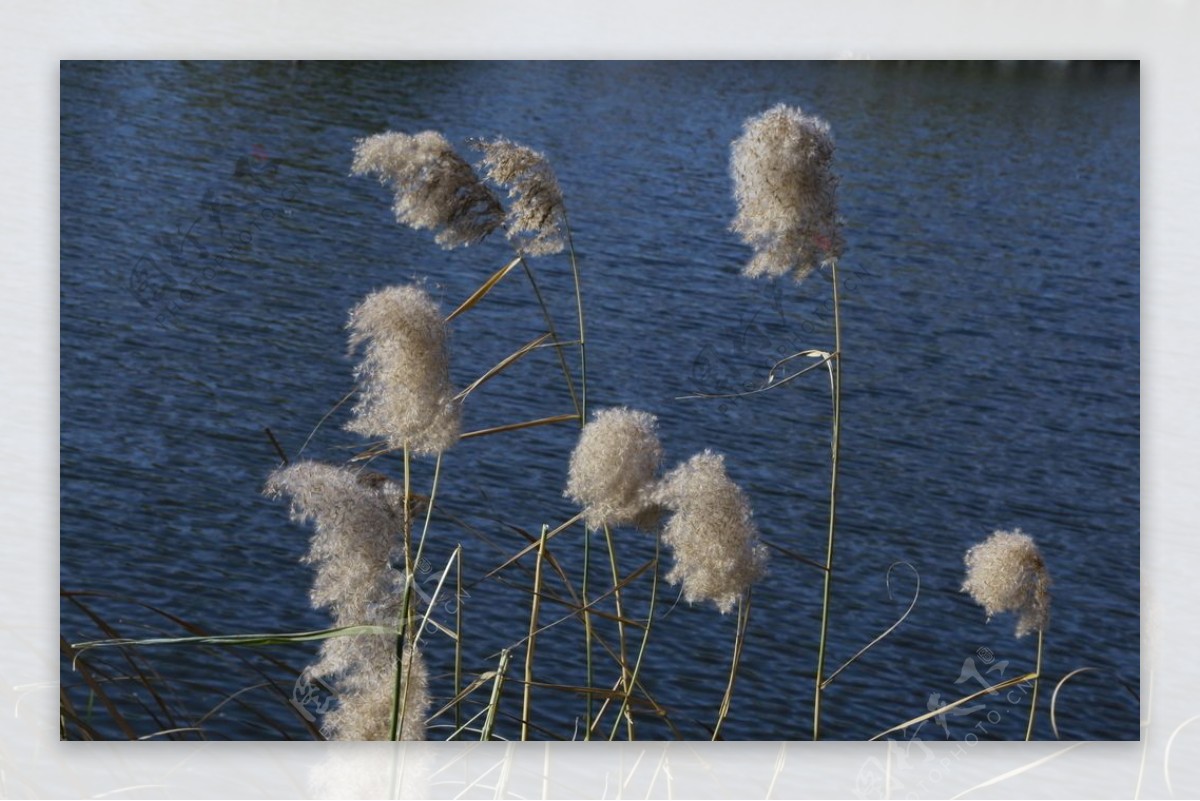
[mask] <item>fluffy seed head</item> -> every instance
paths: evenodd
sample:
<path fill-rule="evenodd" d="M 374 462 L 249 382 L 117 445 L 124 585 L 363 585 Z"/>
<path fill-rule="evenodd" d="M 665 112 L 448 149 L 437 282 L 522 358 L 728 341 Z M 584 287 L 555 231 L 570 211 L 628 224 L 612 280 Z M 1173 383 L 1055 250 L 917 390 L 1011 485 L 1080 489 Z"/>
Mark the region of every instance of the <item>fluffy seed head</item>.
<path fill-rule="evenodd" d="M 670 471 L 664 478 L 654 494 L 654 500 L 672 512 L 661 538 L 674 552 L 675 564 L 666 577 L 671 584 L 682 584 L 684 597 L 689 603 L 713 601 L 722 613 L 730 612 L 736 603 L 765 572 L 767 560 L 767 548 L 760 542 L 745 493 L 726 474 L 723 456 L 707 450 Z"/>
<path fill-rule="evenodd" d="M 1044 630 L 1048 624 L 1050 603 L 1050 578 L 1044 561 L 1034 541 L 1019 529 L 1011 531 L 995 531 L 987 540 L 970 548 L 965 555 L 967 574 L 962 589 L 984 608 L 989 620 L 997 613 L 1010 611 L 1018 614 L 1016 637 L 1022 637 L 1029 632 Z"/>
<path fill-rule="evenodd" d="M 403 489 L 387 479 L 364 480 L 362 475 L 344 467 L 306 461 L 275 470 L 267 480 L 266 493 L 272 497 L 289 497 L 294 521 L 314 524 L 314 532 L 305 562 L 314 565 L 316 573 L 310 597 L 315 608 L 329 608 L 336 626 L 367 625 L 395 626 L 401 610 L 403 576 L 390 565 L 403 523 Z M 387 739 L 390 732 L 391 701 L 396 672 L 396 636 L 368 634 L 324 639 L 318 661 L 306 670 L 306 679 L 320 679 L 336 687 L 337 707 L 325 714 L 324 724 L 334 739 Z M 405 739 L 422 739 L 429 702 L 426 673 L 418 650 L 412 659 L 406 649 L 403 680 Z"/>
<path fill-rule="evenodd" d="M 316 573 L 311 598 L 314 608 L 329 607 L 338 625 L 363 622 L 370 606 L 391 593 L 395 577 L 389 561 L 402 521 L 402 494 L 392 482 L 371 486 L 363 482 L 355 471 L 343 467 L 303 460 L 277 470 L 268 479 L 265 491 L 269 497 L 290 498 L 292 519 L 300 523 L 313 523 L 314 531 L 309 552 L 303 561 L 315 565 Z"/>
<path fill-rule="evenodd" d="M 437 231 L 435 241 L 446 249 L 476 243 L 503 223 L 503 210 L 498 200 L 480 180 L 470 165 L 458 155 L 442 134 L 430 130 L 413 135 L 390 131 L 356 141 L 352 171 L 354 175 L 374 174 L 383 183 L 390 183 L 394 192 L 393 208 L 398 222 L 416 229 L 431 229 Z"/>
<path fill-rule="evenodd" d="M 743 134 L 732 143 L 731 171 L 738 210 L 732 228 L 756 253 L 743 271 L 746 276 L 783 276 L 790 272 L 801 282 L 822 262 L 839 257 L 844 245 L 837 216 L 836 191 L 838 180 L 831 166 L 835 148 L 828 124 L 817 116 L 807 116 L 799 109 L 780 104 L 744 123 Z"/>
<path fill-rule="evenodd" d="M 340 650 L 345 651 L 346 666 L 332 664 L 323 647 L 322 660 L 308 670 L 311 677 L 329 680 L 337 685 L 337 706 L 324 715 L 323 728 L 332 740 L 388 740 L 390 732 L 396 664 L 394 635 L 360 635 L 327 639 L 325 643 L 350 642 Z M 430 705 L 425 664 L 420 650 L 405 646 L 401 680 L 401 707 L 400 739 L 407 741 L 426 739 L 425 723 Z"/>
<path fill-rule="evenodd" d="M 568 482 L 565 495 L 583 507 L 585 523 L 594 530 L 606 525 L 637 525 L 645 528 L 657 519 L 657 511 L 650 497 L 663 454 L 657 434 L 657 418 L 648 413 L 621 407 L 600 410 L 594 413 L 593 419 L 584 426 L 570 460 Z"/>
<path fill-rule="evenodd" d="M 485 155 L 480 164 L 489 180 L 508 189 L 511 204 L 506 219 L 508 237 L 522 253 L 532 256 L 548 255 L 561 252 L 565 246 L 563 231 L 564 200 L 557 179 L 544 154 L 500 137 L 490 142 L 477 140 L 471 144 Z"/>
<path fill-rule="evenodd" d="M 460 429 L 461 408 L 450 382 L 446 325 L 437 305 L 419 285 L 388 287 L 368 296 L 349 314 L 350 348 L 352 352 L 365 345 L 363 358 L 355 370 L 360 386 L 360 396 L 347 429 L 368 437 L 386 437 L 391 448 L 402 448 L 407 443 L 414 455 L 440 454 L 457 442 Z"/>

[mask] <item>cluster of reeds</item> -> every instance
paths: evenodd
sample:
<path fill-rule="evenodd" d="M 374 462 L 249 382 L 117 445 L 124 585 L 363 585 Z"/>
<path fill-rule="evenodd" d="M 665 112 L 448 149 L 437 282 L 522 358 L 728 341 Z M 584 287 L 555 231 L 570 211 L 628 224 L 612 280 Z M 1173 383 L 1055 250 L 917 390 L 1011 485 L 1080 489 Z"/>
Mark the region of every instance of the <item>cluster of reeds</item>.
<path fill-rule="evenodd" d="M 543 734 L 535 713 L 535 695 L 556 692 L 580 702 L 578 731 L 545 735 L 590 738 L 636 737 L 639 713 L 670 719 L 640 675 L 645 655 L 652 646 L 660 581 L 678 587 L 683 601 L 737 616 L 726 692 L 713 702 L 712 738 L 718 738 L 730 710 L 742 647 L 750 632 L 751 588 L 767 574 L 768 550 L 757 529 L 748 495 L 730 477 L 740 457 L 705 451 L 665 470 L 656 415 L 622 407 L 589 409 L 583 283 L 573 247 L 563 191 L 544 154 L 503 138 L 471 143 L 481 158 L 474 166 L 438 132 L 390 133 L 363 138 L 355 147 L 352 174 L 375 177 L 390 189 L 398 223 L 432 231 L 438 245 L 453 250 L 502 233 L 514 254 L 447 314 L 422 283 L 403 283 L 372 292 L 348 313 L 349 347 L 356 356 L 354 402 L 347 429 L 368 439 L 365 449 L 345 463 L 285 462 L 267 478 L 266 493 L 289 500 L 293 519 L 313 529 L 307 561 L 316 568 L 311 603 L 331 614 L 333 629 L 293 637 L 322 640 L 320 657 L 305 675 L 336 689 L 336 702 L 324 711 L 323 734 L 343 739 L 495 738 L 504 720 L 522 740 Z M 773 372 L 765 388 L 778 390 L 811 370 L 825 369 L 831 388 L 830 474 L 824 560 L 805 560 L 820 571 L 820 627 L 815 640 L 811 737 L 820 739 L 824 689 L 882 636 L 832 672 L 826 666 L 836 577 L 843 356 L 839 263 L 844 249 L 831 130 L 823 120 L 781 104 L 746 121 L 742 135 L 733 142 L 730 168 L 738 213 L 731 227 L 754 252 L 744 275 L 804 279 L 827 267 L 832 286 L 833 342 L 786 357 L 777 367 L 815 360 L 781 379 Z M 579 430 L 562 438 L 571 453 L 562 491 L 580 510 L 568 520 L 547 521 L 486 576 L 529 562 L 528 613 L 489 666 L 463 664 L 464 607 L 458 602 L 452 620 L 437 619 L 438 600 L 461 593 L 465 547 L 458 543 L 431 590 L 416 572 L 439 510 L 438 488 L 444 452 L 481 436 L 505 435 L 533 427 L 574 424 Z M 999 533 L 967 552 L 964 588 L 988 613 L 1017 612 L 1017 635 L 1038 631 L 1038 656 L 1029 727 L 1031 737 L 1049 603 L 1047 570 L 1033 540 L 1018 531 Z M 451 345 L 455 321 L 485 302 L 491 290 L 514 274 L 523 275 L 545 330 L 494 365 L 473 365 L 478 378 L 460 389 L 451 382 L 450 359 L 472 358 Z M 545 348 L 553 351 L 571 411 L 464 433 L 464 401 L 512 365 Z M 580 629 L 587 680 L 569 687 L 537 672 L 538 641 L 563 626 Z M 565 340 L 537 281 L 541 269 L 571 269 L 574 287 L 573 334 Z M 622 569 L 621 553 L 628 538 L 655 537 L 655 557 L 633 570 Z M 430 636 L 449 636 L 455 654 L 452 670 L 425 664 Z M 635 615 L 625 601 L 634 582 L 648 583 L 650 600 L 644 615 Z M 414 487 L 414 459 L 434 460 L 430 486 Z M 206 643 L 256 644 L 251 638 L 205 638 Z M 510 709 L 504 687 L 518 686 L 519 708 Z M 568 548 L 580 551 L 578 560 L 562 558 Z M 796 532 L 779 532 L 779 539 L 795 541 Z M 259 639 L 286 642 L 289 634 Z"/>

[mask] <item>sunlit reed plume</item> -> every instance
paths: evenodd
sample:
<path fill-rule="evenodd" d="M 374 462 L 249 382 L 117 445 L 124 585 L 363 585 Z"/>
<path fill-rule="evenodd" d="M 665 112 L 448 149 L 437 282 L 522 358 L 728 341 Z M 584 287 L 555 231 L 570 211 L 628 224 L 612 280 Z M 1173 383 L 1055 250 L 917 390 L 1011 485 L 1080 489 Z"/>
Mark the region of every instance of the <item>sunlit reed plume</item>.
<path fill-rule="evenodd" d="M 731 171 L 738 210 L 732 228 L 755 253 L 744 271 L 745 276 L 783 276 L 790 272 L 800 282 L 824 261 L 839 257 L 844 245 L 837 216 L 836 193 L 838 180 L 831 167 L 835 148 L 828 124 L 817 116 L 806 116 L 800 110 L 781 104 L 744 122 L 743 134 L 732 143 Z"/>
<path fill-rule="evenodd" d="M 568 482 L 565 495 L 583 507 L 585 523 L 592 530 L 602 526 L 635 525 L 646 529 L 657 521 L 658 512 L 650 497 L 664 453 L 657 435 L 657 418 L 648 413 L 622 407 L 598 410 L 583 428 L 570 460 Z"/>
<path fill-rule="evenodd" d="M 726 474 L 723 456 L 707 450 L 670 471 L 663 479 L 654 495 L 654 500 L 673 513 L 664 528 L 661 540 L 673 550 L 675 563 L 666 578 L 671 584 L 683 584 L 684 599 L 691 603 L 713 601 L 722 613 L 728 613 L 765 571 L 768 552 L 759 539 L 749 503 L 744 493 Z"/>
<path fill-rule="evenodd" d="M 265 492 L 271 497 L 289 497 L 293 521 L 313 524 L 314 532 L 305 562 L 313 565 L 316 573 L 310 597 L 315 608 L 328 608 L 335 626 L 377 625 L 395 628 L 400 617 L 404 576 L 390 565 L 403 522 L 403 489 L 392 481 L 363 482 L 354 470 L 306 460 L 277 470 L 268 479 Z M 396 635 L 367 634 L 324 639 L 319 660 L 305 671 L 308 678 L 325 680 L 336 688 L 338 705 L 325 715 L 324 726 L 334 739 L 387 739 L 390 731 L 392 700 L 396 677 Z M 429 705 L 425 669 L 418 650 L 415 659 L 405 650 L 403 739 L 424 739 L 424 717 Z"/>
<path fill-rule="evenodd" d="M 508 237 L 522 253 L 532 256 L 550 255 L 561 252 L 565 246 L 563 231 L 564 204 L 562 193 L 555 175 L 543 153 L 500 137 L 490 142 L 477 140 L 471 144 L 484 154 L 481 164 L 489 180 L 508 189 L 511 204 L 505 219 Z"/>
<path fill-rule="evenodd" d="M 1033 539 L 1017 529 L 1012 531 L 995 531 L 987 540 L 970 548 L 965 555 L 967 574 L 962 589 L 984 608 L 989 620 L 997 613 L 1014 611 L 1018 616 L 1016 636 L 1021 637 L 1033 631 L 1044 631 L 1048 623 L 1050 606 L 1050 578 L 1044 561 Z"/>
<path fill-rule="evenodd" d="M 435 242 L 448 249 L 477 242 L 502 224 L 504 215 L 500 202 L 480 180 L 470 164 L 460 157 L 442 134 L 430 130 L 413 135 L 393 131 L 357 140 L 352 167 L 353 175 L 373 174 L 384 184 L 390 183 L 394 192 L 393 208 L 398 222 L 416 229 L 431 229 L 437 232 Z"/>
<path fill-rule="evenodd" d="M 438 306 L 420 285 L 392 286 L 372 293 L 351 311 L 349 323 L 351 352 L 365 345 L 363 358 L 355 370 L 361 392 L 347 429 L 368 437 L 385 437 L 392 448 L 402 448 L 406 443 L 415 455 L 439 454 L 458 442 L 461 408 L 450 381 L 446 324 Z"/>

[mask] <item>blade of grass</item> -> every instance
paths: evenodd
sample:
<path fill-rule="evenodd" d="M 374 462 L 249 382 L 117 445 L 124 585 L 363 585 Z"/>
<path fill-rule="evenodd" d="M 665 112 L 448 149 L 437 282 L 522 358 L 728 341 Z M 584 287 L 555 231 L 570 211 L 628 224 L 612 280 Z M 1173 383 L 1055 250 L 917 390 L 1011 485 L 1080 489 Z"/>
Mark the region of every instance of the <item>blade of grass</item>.
<path fill-rule="evenodd" d="M 539 287 L 532 269 L 524 257 L 519 256 L 520 262 L 533 290 L 551 338 L 556 344 L 560 342 L 553 320 Z M 577 396 L 570 370 L 563 352 L 562 348 L 555 348 L 557 353 L 568 391 L 575 409 L 577 419 L 584 420 L 583 409 Z"/>
<path fill-rule="evenodd" d="M 94 648 L 117 646 L 136 646 L 140 647 L 158 645 L 197 644 L 241 646 L 264 646 L 324 640 L 332 637 L 351 636 L 366 634 L 391 634 L 395 632 L 394 627 L 371 625 L 356 625 L 305 632 L 262 634 L 217 635 L 184 637 L 171 637 L 136 639 L 122 638 L 76 643 L 71 646 L 79 652 Z"/>
<path fill-rule="evenodd" d="M 815 682 L 812 735 L 814 741 L 819 740 L 827 638 L 831 608 L 833 565 L 837 515 L 838 485 L 840 459 L 842 347 L 841 335 L 838 263 L 837 258 L 830 260 L 833 293 L 832 304 L 834 331 L 834 351 L 823 361 L 828 363 L 830 370 L 832 405 L 831 468 L 829 500 L 829 519 L 823 588 L 821 621 Z"/>
<path fill-rule="evenodd" d="M 576 421 L 578 418 L 578 414 L 563 414 L 527 421 L 502 425 L 460 434 L 460 441 L 473 438 L 545 425 Z"/>
<path fill-rule="evenodd" d="M 521 262 L 521 258 L 518 256 L 497 271 L 490 277 L 452 312 L 446 317 L 445 322 L 449 323 L 457 317 L 471 309 L 484 297 L 514 268 Z"/>
<path fill-rule="evenodd" d="M 944 705 L 939 708 L 913 718 L 896 726 L 890 728 L 870 738 L 872 742 L 913 725 L 944 714 L 949 711 L 978 698 L 1033 679 L 1036 674 L 1028 673 L 1001 682 Z"/>
<path fill-rule="evenodd" d="M 891 599 L 890 577 L 893 569 L 900 564 L 912 569 L 917 579 L 917 586 L 910 604 L 905 611 L 892 625 L 857 652 L 827 677 L 823 683 L 823 687 L 827 687 L 832 682 L 834 678 L 869 650 L 889 635 L 907 619 L 914 609 L 920 594 L 920 575 L 914 566 L 907 562 L 896 562 L 888 567 L 886 582 L 889 598 Z"/>
<path fill-rule="evenodd" d="M 489 380 L 502 372 L 539 347 L 550 337 L 550 333 L 545 333 L 522 346 L 499 362 L 461 391 L 455 396 L 455 400 L 463 400 Z"/>

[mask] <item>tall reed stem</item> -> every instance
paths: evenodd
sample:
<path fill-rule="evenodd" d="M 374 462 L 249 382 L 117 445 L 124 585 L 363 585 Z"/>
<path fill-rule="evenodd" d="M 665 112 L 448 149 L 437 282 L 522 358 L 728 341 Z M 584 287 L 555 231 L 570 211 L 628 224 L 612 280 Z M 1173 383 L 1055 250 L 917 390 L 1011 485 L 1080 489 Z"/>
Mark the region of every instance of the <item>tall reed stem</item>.
<path fill-rule="evenodd" d="M 734 645 L 729 678 L 719 711 L 717 720 L 713 728 L 712 741 L 718 740 L 724 722 L 728 716 L 731 706 L 733 692 L 740 665 L 751 608 L 751 593 L 748 591 L 744 600 L 739 600 L 739 604 Z"/>
<path fill-rule="evenodd" d="M 623 689 L 627 700 L 633 691 L 628 664 L 626 637 L 624 621 L 624 610 L 621 591 L 621 582 L 615 546 L 610 527 L 605 523 L 604 529 L 610 564 L 613 587 L 614 603 L 618 629 L 620 665 Z M 628 706 L 622 705 L 626 718 L 628 739 L 632 741 L 634 737 L 634 726 L 632 716 L 629 712 Z"/>
<path fill-rule="evenodd" d="M 410 451 L 407 441 L 403 449 L 403 526 L 402 533 L 405 564 L 405 582 L 402 602 L 401 621 L 396 643 L 396 674 L 393 691 L 392 712 L 389 739 L 395 741 L 403 737 L 403 726 L 409 684 L 404 677 L 404 653 L 408 649 L 410 657 L 410 666 L 413 654 L 410 646 L 415 628 L 415 606 L 413 602 L 413 586 L 415 579 L 412 549 L 412 517 L 410 505 L 411 491 Z"/>
<path fill-rule="evenodd" d="M 591 541 L 592 532 L 584 525 L 583 573 L 581 591 L 581 600 L 585 639 L 586 696 L 585 703 L 585 741 L 591 739 L 593 725 L 594 701 L 592 691 L 594 684 L 594 674 L 592 648 L 593 635 L 592 620 L 590 609 L 589 589 Z"/>
<path fill-rule="evenodd" d="M 531 697 L 533 682 L 533 665 L 540 607 L 543 569 L 547 537 L 549 526 L 543 523 L 535 565 L 534 581 L 525 664 L 521 729 L 521 740 L 526 742 L 529 738 L 531 715 Z"/>
<path fill-rule="evenodd" d="M 639 672 L 653 626 L 655 606 L 657 602 L 660 568 L 660 539 L 656 537 L 655 542 L 654 573 L 652 579 L 649 607 L 641 643 L 629 682 L 630 687 L 637 687 Z M 624 698 L 616 720 L 610 733 L 609 740 L 614 740 L 619 729 L 621 720 L 630 714 L 631 693 L 627 692 Z"/>
<path fill-rule="evenodd" d="M 454 707 L 455 723 L 455 732 L 462 729 L 462 714 L 460 694 L 462 690 L 463 644 L 463 620 L 462 609 L 463 599 L 462 562 L 461 543 L 458 547 L 459 551 L 459 558 L 456 564 L 455 623 L 455 661 L 454 665 L 455 699 Z"/>
<path fill-rule="evenodd" d="M 830 484 L 829 521 L 825 567 L 820 635 L 815 684 L 812 737 L 814 741 L 820 738 L 821 710 L 833 571 L 840 449 L 841 366 L 842 360 L 839 283 L 837 258 L 830 261 L 833 287 L 834 349 L 830 362 L 832 397 L 831 477 Z"/>
<path fill-rule="evenodd" d="M 563 216 L 569 256 L 573 274 L 579 336 L 580 370 L 580 408 L 581 424 L 586 421 L 587 407 L 587 370 L 585 324 L 582 298 L 581 277 L 573 244 L 569 223 L 566 218 L 566 212 L 564 208 Z"/>
<path fill-rule="evenodd" d="M 581 277 L 568 218 L 564 207 L 562 214 L 573 278 L 577 314 L 580 366 L 579 422 L 581 427 L 587 422 L 587 371 L 585 321 L 582 298 Z M 592 657 L 592 646 L 593 630 L 588 595 L 591 537 L 585 525 L 582 587 L 583 619 L 585 631 L 585 653 L 587 693 L 585 712 L 585 739 L 591 740 L 593 707 L 594 700 L 591 691 L 594 685 L 594 677 Z"/>
<path fill-rule="evenodd" d="M 1035 671 L 1035 677 L 1033 680 L 1033 689 L 1031 695 L 1030 711 L 1025 740 L 1028 741 L 1032 740 L 1035 723 L 1038 692 L 1042 670 L 1043 644 L 1044 632 L 1039 628 L 1038 635 L 1037 653 Z"/>

